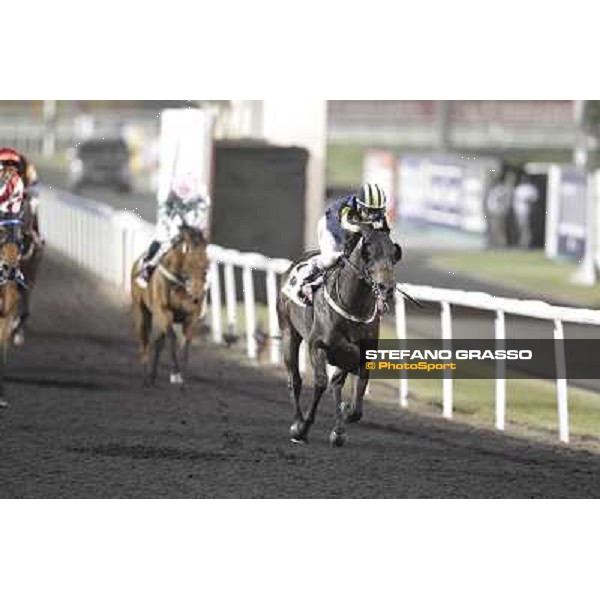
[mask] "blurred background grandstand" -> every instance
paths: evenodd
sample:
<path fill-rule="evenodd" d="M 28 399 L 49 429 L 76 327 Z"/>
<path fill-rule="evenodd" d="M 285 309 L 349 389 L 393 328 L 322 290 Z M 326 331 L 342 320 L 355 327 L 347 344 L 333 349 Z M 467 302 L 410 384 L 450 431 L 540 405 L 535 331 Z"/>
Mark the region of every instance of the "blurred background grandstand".
<path fill-rule="evenodd" d="M 215 115 L 212 193 L 214 200 L 213 240 L 223 245 L 288 258 L 315 244 L 315 224 L 329 199 L 352 191 L 368 177 L 384 183 L 392 200 L 391 214 L 397 234 L 409 250 L 406 277 L 416 282 L 484 289 L 499 282 L 514 292 L 573 304 L 600 305 L 600 293 L 596 290 L 597 230 L 595 155 L 594 102 L 559 100 L 537 101 L 271 101 L 159 100 L 147 101 L 0 101 L 0 139 L 3 146 L 13 146 L 33 157 L 46 184 L 72 189 L 120 208 L 131 209 L 150 221 L 155 219 L 158 178 L 161 111 L 170 108 L 202 108 Z M 516 185 L 526 178 L 537 190 L 526 217 L 529 236 L 521 237 L 513 204 Z M 490 190 L 501 181 L 507 188 L 510 201 L 502 219 L 491 213 Z M 492 235 L 503 229 L 500 242 Z"/>

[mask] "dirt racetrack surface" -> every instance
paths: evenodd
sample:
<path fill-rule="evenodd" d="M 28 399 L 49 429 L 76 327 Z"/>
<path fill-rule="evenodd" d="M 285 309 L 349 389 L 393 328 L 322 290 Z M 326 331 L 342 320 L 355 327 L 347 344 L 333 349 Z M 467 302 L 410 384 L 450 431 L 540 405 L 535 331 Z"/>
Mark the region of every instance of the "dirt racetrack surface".
<path fill-rule="evenodd" d="M 234 356 L 208 345 L 193 348 L 190 383 L 185 394 L 169 385 L 166 361 L 161 372 L 160 388 L 143 390 L 127 306 L 118 295 L 54 254 L 48 253 L 35 293 L 32 316 L 25 346 L 10 352 L 7 391 L 10 407 L 0 411 L 0 497 L 238 497 L 600 497 L 600 457 L 594 454 L 538 444 L 438 420 L 367 405 L 363 422 L 349 427 L 350 440 L 345 448 L 331 449 L 326 441 L 333 414 L 332 400 L 327 395 L 307 446 L 293 446 L 288 440 L 291 411 L 282 370 L 239 365 Z"/>

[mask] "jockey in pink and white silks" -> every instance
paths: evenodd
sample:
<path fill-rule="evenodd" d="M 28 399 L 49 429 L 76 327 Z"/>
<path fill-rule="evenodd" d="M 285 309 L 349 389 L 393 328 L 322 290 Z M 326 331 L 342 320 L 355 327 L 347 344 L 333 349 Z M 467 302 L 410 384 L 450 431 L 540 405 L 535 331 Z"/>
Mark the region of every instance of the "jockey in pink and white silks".
<path fill-rule="evenodd" d="M 357 193 L 340 199 L 334 202 L 320 219 L 317 226 L 317 233 L 319 253 L 309 260 L 310 269 L 303 283 L 303 294 L 307 301 L 311 301 L 313 288 L 320 284 L 321 276 L 324 272 L 335 264 L 342 255 L 348 244 L 360 237 L 360 226 L 366 224 L 374 228 L 390 232 L 390 228 L 386 215 L 386 196 L 382 188 L 377 184 L 365 183 Z"/>
<path fill-rule="evenodd" d="M 195 191 L 195 186 L 184 184 L 174 187 L 167 199 L 159 209 L 158 221 L 155 238 L 151 244 L 144 259 L 140 273 L 135 282 L 143 288 L 147 287 L 150 276 L 165 253 L 169 251 L 179 236 L 181 227 L 185 226 L 201 230 L 206 237 L 207 232 L 208 218 L 211 202 L 210 198 L 207 193 Z"/>

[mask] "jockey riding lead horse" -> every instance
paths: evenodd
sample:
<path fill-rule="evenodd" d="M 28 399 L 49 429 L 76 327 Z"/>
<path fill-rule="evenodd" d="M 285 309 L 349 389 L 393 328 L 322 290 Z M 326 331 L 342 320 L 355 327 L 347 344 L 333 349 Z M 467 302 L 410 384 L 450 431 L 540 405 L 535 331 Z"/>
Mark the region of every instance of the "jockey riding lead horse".
<path fill-rule="evenodd" d="M 370 374 L 360 363 L 360 340 L 378 340 L 380 318 L 388 309 L 395 290 L 394 266 L 402 257 L 401 247 L 391 241 L 385 214 L 385 196 L 379 185 L 365 184 L 357 196 L 345 198 L 334 204 L 319 224 L 319 244 L 321 252 L 298 262 L 284 275 L 283 286 L 278 299 L 278 312 L 285 363 L 288 371 L 288 386 L 294 406 L 294 419 L 290 429 L 291 441 L 299 443 L 307 442 L 310 428 L 314 422 L 320 400 L 328 385 L 327 363 L 336 367 L 331 382 L 336 408 L 335 424 L 330 434 L 330 443 L 335 446 L 342 446 L 347 439 L 344 422 L 358 422 L 362 416 L 362 402 Z M 299 348 L 302 340 L 306 341 L 314 373 L 314 396 L 308 413 L 303 414 L 300 404 L 302 381 L 299 370 Z M 358 375 L 352 406 L 342 403 L 342 389 L 349 372 Z M 289 286 L 307 269 L 299 294 L 294 294 Z M 350 232 L 349 236 L 339 236 L 339 230 Z"/>

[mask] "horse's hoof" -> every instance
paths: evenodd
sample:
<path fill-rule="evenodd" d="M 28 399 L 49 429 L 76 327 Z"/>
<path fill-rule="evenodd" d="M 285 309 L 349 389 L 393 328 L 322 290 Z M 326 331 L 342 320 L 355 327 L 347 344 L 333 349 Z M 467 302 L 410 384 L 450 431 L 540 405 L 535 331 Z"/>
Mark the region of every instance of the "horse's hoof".
<path fill-rule="evenodd" d="M 295 443 L 307 443 L 307 427 L 305 421 L 295 421 L 290 428 L 290 433 L 291 441 Z"/>
<path fill-rule="evenodd" d="M 362 416 L 363 416 L 361 411 L 352 411 L 354 412 L 347 413 L 344 418 L 345 422 L 350 423 L 355 423 L 359 422 L 362 418 Z"/>
<path fill-rule="evenodd" d="M 332 447 L 340 447 L 344 445 L 348 440 L 348 436 L 345 432 L 336 430 L 334 428 L 331 432 L 329 436 L 329 442 Z"/>
<path fill-rule="evenodd" d="M 356 423 L 362 419 L 362 410 L 358 410 L 350 404 L 346 403 L 341 403 L 341 412 L 344 422 L 349 423 Z"/>
<path fill-rule="evenodd" d="M 293 444 L 301 445 L 305 445 L 307 444 L 307 440 L 304 439 L 291 437 L 290 440 Z"/>
<path fill-rule="evenodd" d="M 182 373 L 176 372 L 178 373 L 171 373 L 170 376 L 170 383 L 173 384 L 178 385 L 182 385 L 184 382 L 183 378 L 181 374 Z"/>

